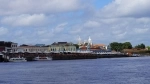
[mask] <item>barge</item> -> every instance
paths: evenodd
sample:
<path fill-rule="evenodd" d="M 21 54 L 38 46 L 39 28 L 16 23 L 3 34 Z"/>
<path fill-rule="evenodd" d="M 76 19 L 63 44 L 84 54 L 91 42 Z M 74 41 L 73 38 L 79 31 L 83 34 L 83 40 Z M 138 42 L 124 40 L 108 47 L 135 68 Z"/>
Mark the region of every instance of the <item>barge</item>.
<path fill-rule="evenodd" d="M 90 53 L 52 53 L 51 56 L 52 56 L 52 60 L 68 60 L 81 59 L 97 59 L 97 55 Z"/>
<path fill-rule="evenodd" d="M 98 58 L 111 58 L 124 57 L 131 57 L 127 54 L 118 52 L 101 52 L 97 53 L 93 53 L 96 54 Z"/>

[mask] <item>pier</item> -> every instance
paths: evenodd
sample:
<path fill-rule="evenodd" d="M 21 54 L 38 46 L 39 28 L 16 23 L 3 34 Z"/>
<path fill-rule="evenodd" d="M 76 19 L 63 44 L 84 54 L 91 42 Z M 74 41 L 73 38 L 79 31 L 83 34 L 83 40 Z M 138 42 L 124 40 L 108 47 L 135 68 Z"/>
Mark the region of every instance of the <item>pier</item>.
<path fill-rule="evenodd" d="M 57 53 L 59 52 L 55 53 L 57 52 L 45 53 L 31 53 L 25 52 L 23 53 L 3 53 L 3 56 L 1 56 L 0 61 L 4 61 L 7 62 L 10 58 L 17 57 L 22 57 L 26 58 L 27 61 L 34 61 L 34 58 L 39 56 L 40 57 L 51 57 L 53 61 L 54 60 L 69 60 L 84 59 L 91 59 L 104 58 L 108 58 L 123 57 L 129 57 L 131 56 L 121 53 L 109 53 L 111 52 L 103 53 L 102 52 L 100 53 L 84 52 L 63 52 L 59 53 L 61 52 Z"/>
<path fill-rule="evenodd" d="M 98 58 L 111 58 L 124 57 L 132 57 L 129 55 L 124 53 L 116 52 L 98 52 L 93 54 L 96 54 Z"/>
<path fill-rule="evenodd" d="M 41 57 L 52 57 L 52 60 L 66 60 L 81 59 L 96 59 L 97 57 L 98 56 L 93 54 L 87 53 L 11 53 L 7 54 L 9 53 L 4 53 L 5 58 L 5 60 L 7 56 L 7 59 L 15 57 L 23 57 L 27 59 L 27 61 L 35 61 L 33 59 L 38 56 Z"/>

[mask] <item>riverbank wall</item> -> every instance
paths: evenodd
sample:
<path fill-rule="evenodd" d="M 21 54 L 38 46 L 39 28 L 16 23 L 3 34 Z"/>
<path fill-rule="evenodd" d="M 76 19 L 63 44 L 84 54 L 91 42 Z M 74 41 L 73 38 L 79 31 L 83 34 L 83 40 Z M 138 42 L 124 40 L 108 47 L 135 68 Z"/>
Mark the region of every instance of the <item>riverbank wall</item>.
<path fill-rule="evenodd" d="M 34 58 L 38 56 L 41 57 L 51 57 L 53 61 L 54 60 L 69 60 L 84 59 L 91 59 L 104 58 L 108 58 L 123 57 L 131 57 L 129 55 L 123 54 L 99 54 L 85 53 L 8 53 L 10 54 L 7 53 L 3 55 L 8 58 L 8 59 L 5 58 L 0 58 L 0 61 L 6 61 L 7 63 L 8 60 L 9 58 L 18 57 L 22 57 L 26 58 L 27 61 L 34 61 Z"/>
<path fill-rule="evenodd" d="M 83 53 L 78 54 L 78 53 L 74 54 L 51 54 L 53 60 L 69 60 L 82 59 L 97 59 L 97 55 L 86 53 L 83 54 Z"/>

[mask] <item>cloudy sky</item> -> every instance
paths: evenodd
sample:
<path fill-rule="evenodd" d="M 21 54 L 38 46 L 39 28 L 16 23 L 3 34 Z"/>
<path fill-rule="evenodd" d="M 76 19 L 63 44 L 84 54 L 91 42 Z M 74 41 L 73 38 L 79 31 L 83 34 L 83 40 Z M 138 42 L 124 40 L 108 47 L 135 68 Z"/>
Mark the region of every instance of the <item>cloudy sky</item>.
<path fill-rule="evenodd" d="M 0 0 L 0 41 L 10 41 L 15 42 L 21 44 L 36 44 L 38 43 L 49 44 L 60 41 L 65 41 L 77 43 L 78 36 L 80 36 L 82 40 L 87 40 L 90 35 L 93 43 L 97 43 L 108 44 L 112 42 L 126 42 L 128 41 L 132 43 L 132 45 L 136 45 L 142 43 L 146 44 L 147 46 L 150 45 L 150 9 L 150 0 Z"/>

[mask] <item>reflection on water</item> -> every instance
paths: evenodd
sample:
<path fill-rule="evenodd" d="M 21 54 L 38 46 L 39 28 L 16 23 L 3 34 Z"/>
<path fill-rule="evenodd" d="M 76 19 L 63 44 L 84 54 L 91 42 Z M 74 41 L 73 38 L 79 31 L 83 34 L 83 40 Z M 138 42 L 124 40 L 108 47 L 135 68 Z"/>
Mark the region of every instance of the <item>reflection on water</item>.
<path fill-rule="evenodd" d="M 135 57 L 131 58 L 109 58 L 97 59 L 77 60 L 49 61 L 42 61 L 15 63 L 11 62 L 7 63 L 0 63 L 0 84 L 149 84 L 150 82 L 150 57 Z"/>

